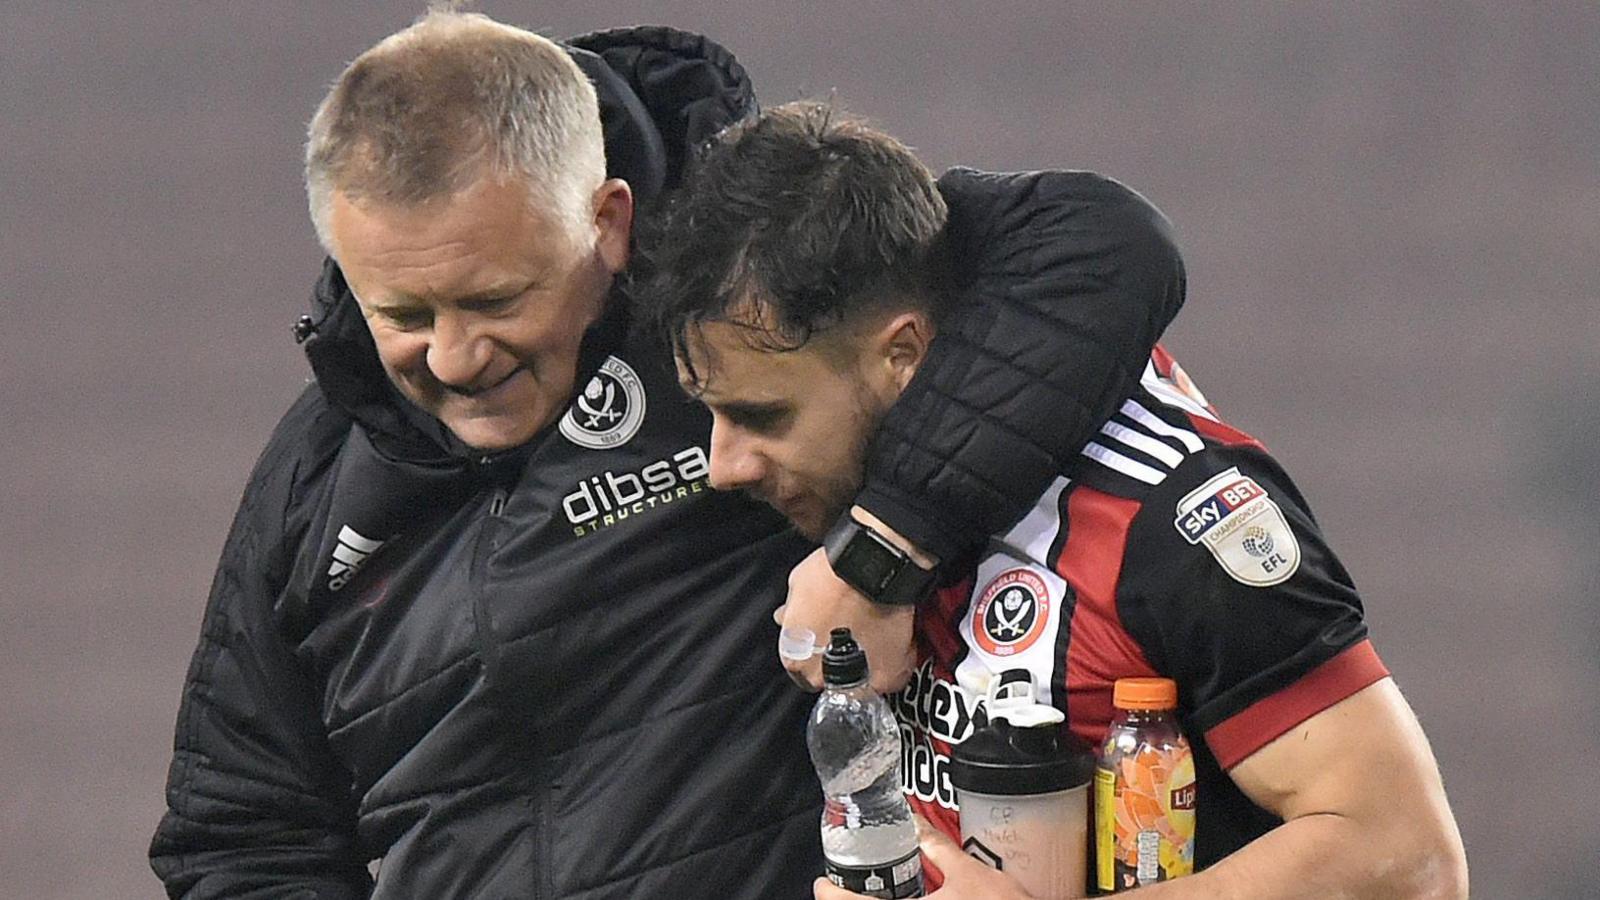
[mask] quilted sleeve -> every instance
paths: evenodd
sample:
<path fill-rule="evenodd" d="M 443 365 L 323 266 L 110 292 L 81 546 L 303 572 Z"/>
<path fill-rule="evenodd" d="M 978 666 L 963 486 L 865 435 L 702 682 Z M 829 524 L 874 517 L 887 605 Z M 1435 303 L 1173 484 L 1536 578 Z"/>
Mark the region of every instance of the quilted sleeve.
<path fill-rule="evenodd" d="M 367 897 L 372 884 L 355 837 L 355 811 L 349 781 L 327 746 L 313 688 L 277 626 L 272 607 L 289 569 L 285 515 L 298 462 L 295 444 L 308 403 L 304 398 L 284 421 L 256 467 L 228 537 L 211 590 L 200 638 L 184 684 L 166 793 L 167 807 L 150 847 L 151 865 L 173 898 L 307 897 L 322 900 Z"/>
<path fill-rule="evenodd" d="M 988 538 L 1017 522 L 1057 473 L 1068 470 L 1082 447 L 1138 381 L 1154 344 L 1183 303 L 1186 282 L 1182 260 L 1165 217 L 1142 196 L 1113 180 L 1087 172 L 982 173 L 957 168 L 938 181 L 948 205 L 958 295 L 924 363 L 884 421 L 869 452 L 864 483 L 856 502 L 958 572 Z"/>

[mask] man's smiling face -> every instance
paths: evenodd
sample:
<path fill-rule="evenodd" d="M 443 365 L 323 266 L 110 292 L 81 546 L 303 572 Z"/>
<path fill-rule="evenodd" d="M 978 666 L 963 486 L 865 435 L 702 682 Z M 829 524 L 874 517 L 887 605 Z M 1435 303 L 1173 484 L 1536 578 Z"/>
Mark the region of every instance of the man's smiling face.
<path fill-rule="evenodd" d="M 336 193 L 328 215 L 331 248 L 365 317 L 387 374 L 404 396 L 441 421 L 465 444 L 486 451 L 507 449 L 525 442 L 562 413 L 573 389 L 582 335 L 602 310 L 614 275 L 626 264 L 631 202 L 621 182 L 608 182 L 600 188 L 595 214 L 577 228 L 552 211 L 537 209 L 523 183 L 484 178 L 459 193 L 404 207 L 364 202 Z"/>

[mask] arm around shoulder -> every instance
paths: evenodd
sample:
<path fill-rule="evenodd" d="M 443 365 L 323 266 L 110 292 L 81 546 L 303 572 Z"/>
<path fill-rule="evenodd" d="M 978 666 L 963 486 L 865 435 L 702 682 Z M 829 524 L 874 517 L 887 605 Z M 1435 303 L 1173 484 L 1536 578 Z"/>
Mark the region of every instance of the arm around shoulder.
<path fill-rule="evenodd" d="M 1140 379 L 1155 343 L 1182 305 L 1186 286 L 1183 263 L 1167 219 L 1143 197 L 1112 179 L 1087 172 L 984 173 L 956 168 L 938 180 L 949 210 L 947 236 L 953 273 L 952 300 L 925 361 L 884 420 L 867 461 L 864 486 L 856 502 L 930 555 L 958 565 L 992 534 L 1003 532 L 1025 514 Z"/>

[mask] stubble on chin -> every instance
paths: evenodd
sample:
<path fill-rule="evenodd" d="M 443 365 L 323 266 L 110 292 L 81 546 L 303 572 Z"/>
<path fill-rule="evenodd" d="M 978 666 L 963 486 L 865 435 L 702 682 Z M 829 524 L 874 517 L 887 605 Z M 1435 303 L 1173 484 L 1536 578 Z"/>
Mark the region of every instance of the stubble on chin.
<path fill-rule="evenodd" d="M 783 515 L 795 530 L 812 542 L 820 544 L 832 526 L 848 513 L 864 482 L 865 463 L 872 439 L 886 410 L 875 410 L 868 394 L 864 391 L 857 395 L 855 412 L 860 426 L 854 430 L 855 440 L 846 459 L 844 472 L 815 484 L 802 501 L 805 507 L 797 512 L 781 508 L 762 492 L 747 489 L 745 493 L 753 499 L 765 503 Z"/>
<path fill-rule="evenodd" d="M 816 521 L 807 521 L 803 523 L 795 519 L 790 520 L 796 531 L 813 543 L 820 544 L 825 536 L 830 522 L 835 519 L 825 517 Z"/>
<path fill-rule="evenodd" d="M 857 394 L 857 406 L 856 413 L 863 424 L 856 433 L 846 472 L 828 486 L 825 498 L 825 513 L 821 532 L 815 539 L 820 542 L 829 527 L 846 515 L 864 486 L 866 462 L 873 440 L 888 409 L 876 409 L 869 394 L 864 391 Z"/>
<path fill-rule="evenodd" d="M 791 520 L 799 532 L 813 542 L 820 544 L 830 528 L 848 512 L 863 483 L 863 468 L 865 449 L 864 442 L 853 457 L 851 472 L 822 486 L 817 495 L 815 506 L 815 516 L 804 523 L 795 520 Z"/>

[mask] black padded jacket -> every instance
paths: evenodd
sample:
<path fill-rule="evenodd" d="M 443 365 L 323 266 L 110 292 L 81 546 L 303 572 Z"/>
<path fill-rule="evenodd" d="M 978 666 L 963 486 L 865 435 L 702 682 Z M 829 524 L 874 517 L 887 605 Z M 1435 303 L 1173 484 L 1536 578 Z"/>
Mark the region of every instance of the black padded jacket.
<path fill-rule="evenodd" d="M 803 745 L 810 697 L 792 688 L 775 661 L 771 617 L 789 569 L 808 549 L 770 510 L 706 486 L 709 417 L 679 393 L 665 347 L 628 327 L 627 301 L 619 295 L 585 338 L 573 410 L 515 452 L 475 456 L 393 392 L 338 268 L 328 263 L 299 332 L 316 377 L 276 428 L 251 477 L 221 558 L 181 702 L 164 815 L 151 846 L 152 863 L 172 897 L 802 898 L 820 867 L 817 788 Z M 898 528 L 955 547 L 1026 509 L 1028 458 L 1072 457 L 1181 302 L 1182 270 L 1158 212 L 1115 183 L 1085 174 L 1005 176 L 953 173 L 944 179 L 970 293 L 878 443 L 866 494 Z M 674 183 L 688 148 L 756 108 L 746 76 L 722 47 L 692 35 L 651 27 L 599 33 L 571 41 L 572 52 L 600 88 L 611 166 L 644 198 Z M 1055 392 L 1036 405 L 1058 410 L 1049 428 L 1021 426 L 1039 391 Z M 1083 411 L 1081 434 L 1059 421 L 1062 393 Z"/>

